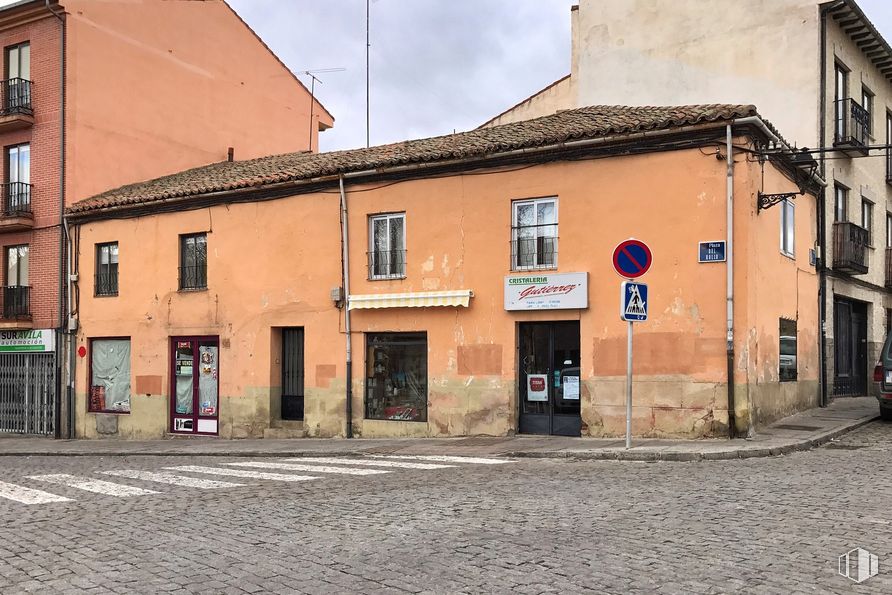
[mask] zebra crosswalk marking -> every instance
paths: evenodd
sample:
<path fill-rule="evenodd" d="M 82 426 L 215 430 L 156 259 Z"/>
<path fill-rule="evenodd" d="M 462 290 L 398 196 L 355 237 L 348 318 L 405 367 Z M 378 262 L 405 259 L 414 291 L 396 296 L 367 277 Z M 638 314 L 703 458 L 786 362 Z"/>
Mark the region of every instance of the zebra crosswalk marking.
<path fill-rule="evenodd" d="M 72 501 L 72 499 L 43 491 L 20 486 L 3 482 L 0 482 L 0 498 L 3 498 L 25 504 L 44 504 L 56 502 L 61 502 Z"/>
<path fill-rule="evenodd" d="M 245 484 L 217 480 L 188 477 L 166 472 L 156 472 L 137 470 L 114 470 L 101 472 L 108 475 L 180 486 L 206 489 L 240 487 Z"/>
<path fill-rule="evenodd" d="M 87 478 L 64 474 L 47 474 L 49 475 L 28 476 L 29 479 L 37 480 L 100 494 L 118 497 L 125 497 L 159 493 L 154 491 L 106 481 Z"/>
<path fill-rule="evenodd" d="M 483 458 L 475 457 L 454 456 L 440 455 L 380 455 L 374 454 L 369 456 L 375 458 L 401 460 L 416 460 L 437 462 L 456 463 L 495 465 L 510 463 L 514 461 L 507 459 Z"/>
<path fill-rule="evenodd" d="M 428 470 L 452 468 L 456 465 L 428 463 L 405 462 L 399 461 L 359 459 L 344 457 L 345 458 L 301 457 L 285 459 L 286 461 L 293 462 L 299 462 L 347 465 L 352 465 L 386 467 L 412 469 Z"/>
<path fill-rule="evenodd" d="M 315 473 L 341 474 L 350 475 L 368 475 L 389 473 L 389 471 L 378 469 L 356 469 L 345 467 L 335 467 L 319 465 L 310 465 L 291 463 L 285 463 L 267 462 L 245 462 L 225 463 L 228 465 L 239 467 L 264 468 L 297 471 L 303 471 Z"/>
<path fill-rule="evenodd" d="M 167 467 L 166 469 L 174 471 L 198 473 L 238 477 L 266 480 L 294 482 L 318 479 L 318 477 L 310 476 L 265 472 L 236 469 L 186 465 L 187 466 Z"/>

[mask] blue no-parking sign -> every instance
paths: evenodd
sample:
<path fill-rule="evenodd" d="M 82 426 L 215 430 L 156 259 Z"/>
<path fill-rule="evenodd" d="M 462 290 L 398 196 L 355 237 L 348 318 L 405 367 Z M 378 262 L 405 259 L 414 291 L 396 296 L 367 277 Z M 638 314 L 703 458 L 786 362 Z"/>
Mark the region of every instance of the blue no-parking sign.
<path fill-rule="evenodd" d="M 620 317 L 623 321 L 634 322 L 642 322 L 647 320 L 648 310 L 648 287 L 646 284 L 634 282 L 622 282 L 621 287 L 622 294 L 621 299 Z"/>
<path fill-rule="evenodd" d="M 614 267 L 618 274 L 623 277 L 629 279 L 635 279 L 642 276 L 649 270 L 653 259 L 651 250 L 644 242 L 634 239 L 629 239 L 620 243 L 615 249 L 613 255 L 613 261 Z"/>

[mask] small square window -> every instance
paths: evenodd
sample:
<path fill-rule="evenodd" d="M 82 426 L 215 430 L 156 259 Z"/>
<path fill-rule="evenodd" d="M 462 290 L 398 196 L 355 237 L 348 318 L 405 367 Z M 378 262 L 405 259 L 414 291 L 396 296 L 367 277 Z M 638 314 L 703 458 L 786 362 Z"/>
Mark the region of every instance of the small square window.
<path fill-rule="evenodd" d="M 201 233 L 180 236 L 179 290 L 198 290 L 207 288 L 207 233 Z"/>
<path fill-rule="evenodd" d="M 516 271 L 557 268 L 558 240 L 558 202 L 556 198 L 542 198 L 544 199 L 520 200 L 512 202 L 512 248 L 511 269 Z"/>
<path fill-rule="evenodd" d="M 405 213 L 375 215 L 369 218 L 369 248 L 368 257 L 369 279 L 383 279 L 404 278 L 406 273 L 406 248 Z"/>

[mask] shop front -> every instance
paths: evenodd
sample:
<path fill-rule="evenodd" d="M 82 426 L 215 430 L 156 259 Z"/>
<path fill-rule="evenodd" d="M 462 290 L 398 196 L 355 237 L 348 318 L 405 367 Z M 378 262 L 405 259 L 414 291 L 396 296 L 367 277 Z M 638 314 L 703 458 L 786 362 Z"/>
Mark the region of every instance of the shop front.
<path fill-rule="evenodd" d="M 580 337 L 578 321 L 566 322 L 552 322 L 520 323 L 519 330 L 518 394 L 520 403 L 519 422 L 519 432 L 527 434 L 543 434 L 579 436 L 581 432 L 580 399 Z"/>
<path fill-rule="evenodd" d="M 580 323 L 576 321 L 551 321 L 519 322 L 517 336 L 518 345 L 517 380 L 518 410 L 518 432 L 526 434 L 540 434 L 581 436 Z M 510 312 L 536 312 L 540 311 L 583 310 L 588 307 L 588 274 L 582 273 L 539 273 L 528 275 L 506 277 L 504 289 L 505 309 Z"/>
<path fill-rule="evenodd" d="M 171 340 L 171 359 L 172 367 L 171 380 L 170 431 L 175 434 L 192 434 L 217 435 L 219 431 L 218 423 L 219 413 L 219 346 L 217 337 L 176 337 Z"/>

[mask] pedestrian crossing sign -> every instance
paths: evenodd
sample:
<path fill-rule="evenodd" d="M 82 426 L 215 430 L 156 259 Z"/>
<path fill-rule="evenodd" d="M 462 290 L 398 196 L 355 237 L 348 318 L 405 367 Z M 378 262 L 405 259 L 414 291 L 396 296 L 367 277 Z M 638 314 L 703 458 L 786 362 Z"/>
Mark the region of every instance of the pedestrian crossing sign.
<path fill-rule="evenodd" d="M 642 322 L 647 320 L 648 310 L 648 289 L 647 284 L 627 281 L 621 284 L 620 316 L 623 321 L 636 322 Z"/>

